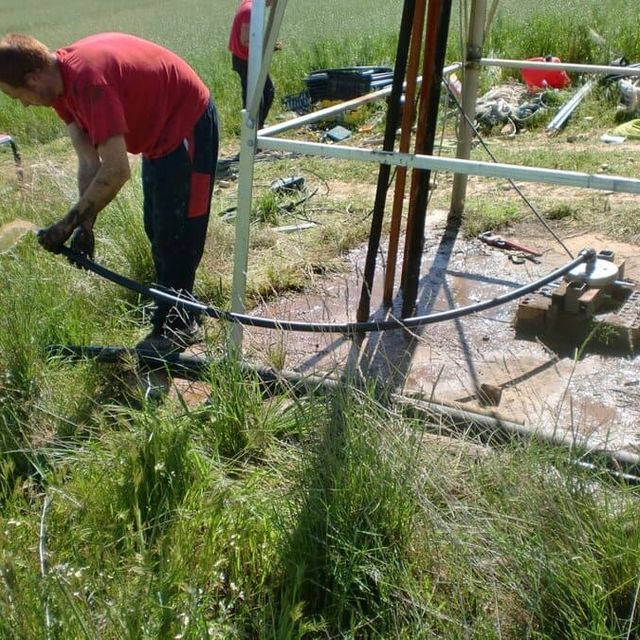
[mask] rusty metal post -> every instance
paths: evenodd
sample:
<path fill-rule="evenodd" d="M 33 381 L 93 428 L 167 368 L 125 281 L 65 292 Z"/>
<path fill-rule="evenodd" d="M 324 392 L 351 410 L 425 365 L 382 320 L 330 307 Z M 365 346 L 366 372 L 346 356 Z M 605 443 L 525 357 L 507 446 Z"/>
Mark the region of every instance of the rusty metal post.
<path fill-rule="evenodd" d="M 418 71 L 423 38 L 426 9 L 426 0 L 418 0 L 413 21 L 410 50 L 406 76 L 406 80 L 399 146 L 399 152 L 408 152 L 410 147 L 412 127 L 415 113 L 415 102 Z M 389 239 L 383 295 L 383 303 L 387 306 L 391 305 L 393 294 L 399 239 L 406 183 L 407 167 L 399 166 L 396 171 L 395 188 Z"/>
<path fill-rule="evenodd" d="M 398 122 L 409 48 L 411 31 L 415 10 L 416 0 L 405 0 L 401 22 L 395 65 L 392 91 L 389 99 L 383 149 L 385 151 L 394 151 L 395 139 Z M 390 164 L 381 164 L 379 170 L 377 188 L 372 217 L 372 222 L 359 305 L 357 311 L 357 321 L 364 321 L 368 319 L 370 311 L 370 301 L 381 234 L 390 174 Z"/>
<path fill-rule="evenodd" d="M 423 70 L 423 78 L 416 139 L 416 154 L 433 155 L 443 69 L 447 43 L 452 0 L 430 0 L 428 8 L 427 23 L 427 32 Z M 411 192 L 412 198 L 407 225 L 407 235 L 403 276 L 403 296 L 402 317 L 409 317 L 413 312 L 417 295 L 424 238 L 424 230 L 429 191 L 430 170 L 414 170 L 412 174 Z"/>

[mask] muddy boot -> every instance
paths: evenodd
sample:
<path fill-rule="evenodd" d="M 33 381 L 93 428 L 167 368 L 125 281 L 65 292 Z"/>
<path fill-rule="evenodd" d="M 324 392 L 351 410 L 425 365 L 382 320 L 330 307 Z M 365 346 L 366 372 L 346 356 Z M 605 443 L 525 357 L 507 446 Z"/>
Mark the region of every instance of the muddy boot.
<path fill-rule="evenodd" d="M 168 324 L 164 331 L 165 335 L 173 344 L 176 351 L 182 351 L 198 343 L 203 341 L 203 333 L 198 321 L 191 320 L 187 322 L 174 325 Z"/>
<path fill-rule="evenodd" d="M 135 349 L 142 352 L 146 355 L 161 357 L 168 354 L 176 352 L 180 350 L 171 337 L 164 329 L 154 329 L 150 332 L 141 340 L 136 344 Z"/>

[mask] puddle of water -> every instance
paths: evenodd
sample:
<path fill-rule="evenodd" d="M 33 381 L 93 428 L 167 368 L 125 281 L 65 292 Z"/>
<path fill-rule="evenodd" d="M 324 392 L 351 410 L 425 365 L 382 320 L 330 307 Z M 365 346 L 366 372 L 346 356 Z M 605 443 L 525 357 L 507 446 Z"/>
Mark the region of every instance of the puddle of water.
<path fill-rule="evenodd" d="M 36 232 L 38 229 L 37 225 L 28 221 L 20 219 L 16 219 L 0 227 L 0 254 L 5 253 L 13 248 L 20 240 L 24 236 L 30 232 Z"/>

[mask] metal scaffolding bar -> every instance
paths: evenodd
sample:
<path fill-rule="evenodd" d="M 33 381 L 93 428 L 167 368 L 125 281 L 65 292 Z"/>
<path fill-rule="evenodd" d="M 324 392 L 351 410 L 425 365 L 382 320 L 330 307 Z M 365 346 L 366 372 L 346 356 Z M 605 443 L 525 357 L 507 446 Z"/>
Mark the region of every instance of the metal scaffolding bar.
<path fill-rule="evenodd" d="M 585 173 L 471 160 L 466 160 L 425 155 L 364 149 L 335 144 L 326 144 L 264 137 L 258 136 L 259 147 L 268 150 L 289 151 L 305 155 L 331 157 L 344 160 L 383 163 L 395 166 L 402 166 L 497 178 L 508 178 L 529 182 L 535 182 L 624 193 L 640 194 L 640 180 L 621 176 Z"/>
<path fill-rule="evenodd" d="M 329 118 L 329 117 L 343 112 L 386 97 L 390 95 L 393 87 L 389 85 L 377 91 L 360 96 L 298 117 L 291 120 L 264 128 L 259 132 L 260 136 L 267 137 L 272 137 L 276 135 L 295 128 Z M 460 69 L 462 65 L 459 61 L 448 66 L 443 69 L 443 75 L 448 75 Z M 416 85 L 420 86 L 422 82 L 422 76 L 418 76 L 415 80 Z"/>
<path fill-rule="evenodd" d="M 619 193 L 640 194 L 640 180 L 621 176 L 602 175 L 489 162 L 472 161 L 464 158 L 443 158 L 424 153 L 416 147 L 416 153 L 407 153 L 407 145 L 402 145 L 400 151 L 386 150 L 369 150 L 342 145 L 305 142 L 273 137 L 289 130 L 391 95 L 392 86 L 292 120 L 256 131 L 257 115 L 263 86 L 268 70 L 272 52 L 288 0 L 273 0 L 265 33 L 265 0 L 254 0 L 250 30 L 249 93 L 247 108 L 242 114 L 240 161 L 232 299 L 232 311 L 244 312 L 249 240 L 249 224 L 251 209 L 255 155 L 258 149 L 291 152 L 312 156 L 321 156 L 352 161 L 370 162 L 405 169 L 409 167 L 424 174 L 430 171 L 448 171 L 460 176 L 473 175 L 601 190 Z M 605 65 L 591 65 L 485 58 L 477 60 L 478 66 L 499 66 L 507 68 L 548 68 L 549 63 L 568 72 L 606 74 L 614 77 L 640 76 L 640 68 Z M 443 77 L 461 68 L 461 62 L 441 69 Z M 236 326 L 233 340 L 239 345 L 242 339 L 242 332 Z M 497 5 L 497 0 L 493 0 L 489 13 L 488 25 Z M 420 87 L 423 79 L 417 76 L 415 86 Z M 408 85 L 405 80 L 405 100 Z M 474 0 L 478 4 L 487 0 Z M 450 0 L 439 0 L 443 2 L 450 4 Z M 427 189 L 421 196 L 426 197 Z"/>
<path fill-rule="evenodd" d="M 238 201 L 235 231 L 234 262 L 231 308 L 236 313 L 244 313 L 245 305 L 247 270 L 249 246 L 249 232 L 252 202 L 254 166 L 255 161 L 258 114 L 263 90 L 275 41 L 279 30 L 287 0 L 274 0 L 271 10 L 265 43 L 265 0 L 254 0 L 251 13 L 248 78 L 247 87 L 247 104 L 242 114 L 238 187 Z M 242 327 L 235 324 L 232 328 L 233 342 L 239 347 L 242 341 Z"/>
<path fill-rule="evenodd" d="M 482 66 L 496 66 L 506 68 L 529 69 L 548 69 L 551 65 L 554 70 L 563 70 L 568 72 L 585 73 L 626 76 L 640 76 L 640 68 L 619 66 L 603 65 L 578 64 L 572 63 L 519 60 L 486 58 L 482 58 L 477 62 Z"/>

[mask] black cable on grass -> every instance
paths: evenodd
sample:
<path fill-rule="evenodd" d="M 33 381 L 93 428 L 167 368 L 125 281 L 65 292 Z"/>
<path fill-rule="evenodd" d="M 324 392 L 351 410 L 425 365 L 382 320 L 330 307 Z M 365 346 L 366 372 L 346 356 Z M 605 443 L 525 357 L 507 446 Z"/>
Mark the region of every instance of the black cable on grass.
<path fill-rule="evenodd" d="M 455 319 L 505 304 L 524 296 L 544 286 L 561 277 L 582 263 L 595 260 L 597 252 L 593 249 L 585 249 L 575 258 L 568 263 L 536 281 L 520 287 L 510 292 L 482 302 L 422 316 L 401 319 L 397 318 L 381 321 L 352 322 L 344 323 L 314 323 L 273 319 L 229 312 L 203 304 L 194 298 L 173 294 L 158 288 L 144 285 L 119 274 L 63 246 L 60 253 L 74 264 L 119 285 L 141 294 L 174 306 L 201 313 L 216 319 L 239 323 L 243 325 L 277 330 L 324 333 L 340 333 L 350 335 L 369 332 L 377 332 L 400 329 L 410 329 Z"/>

